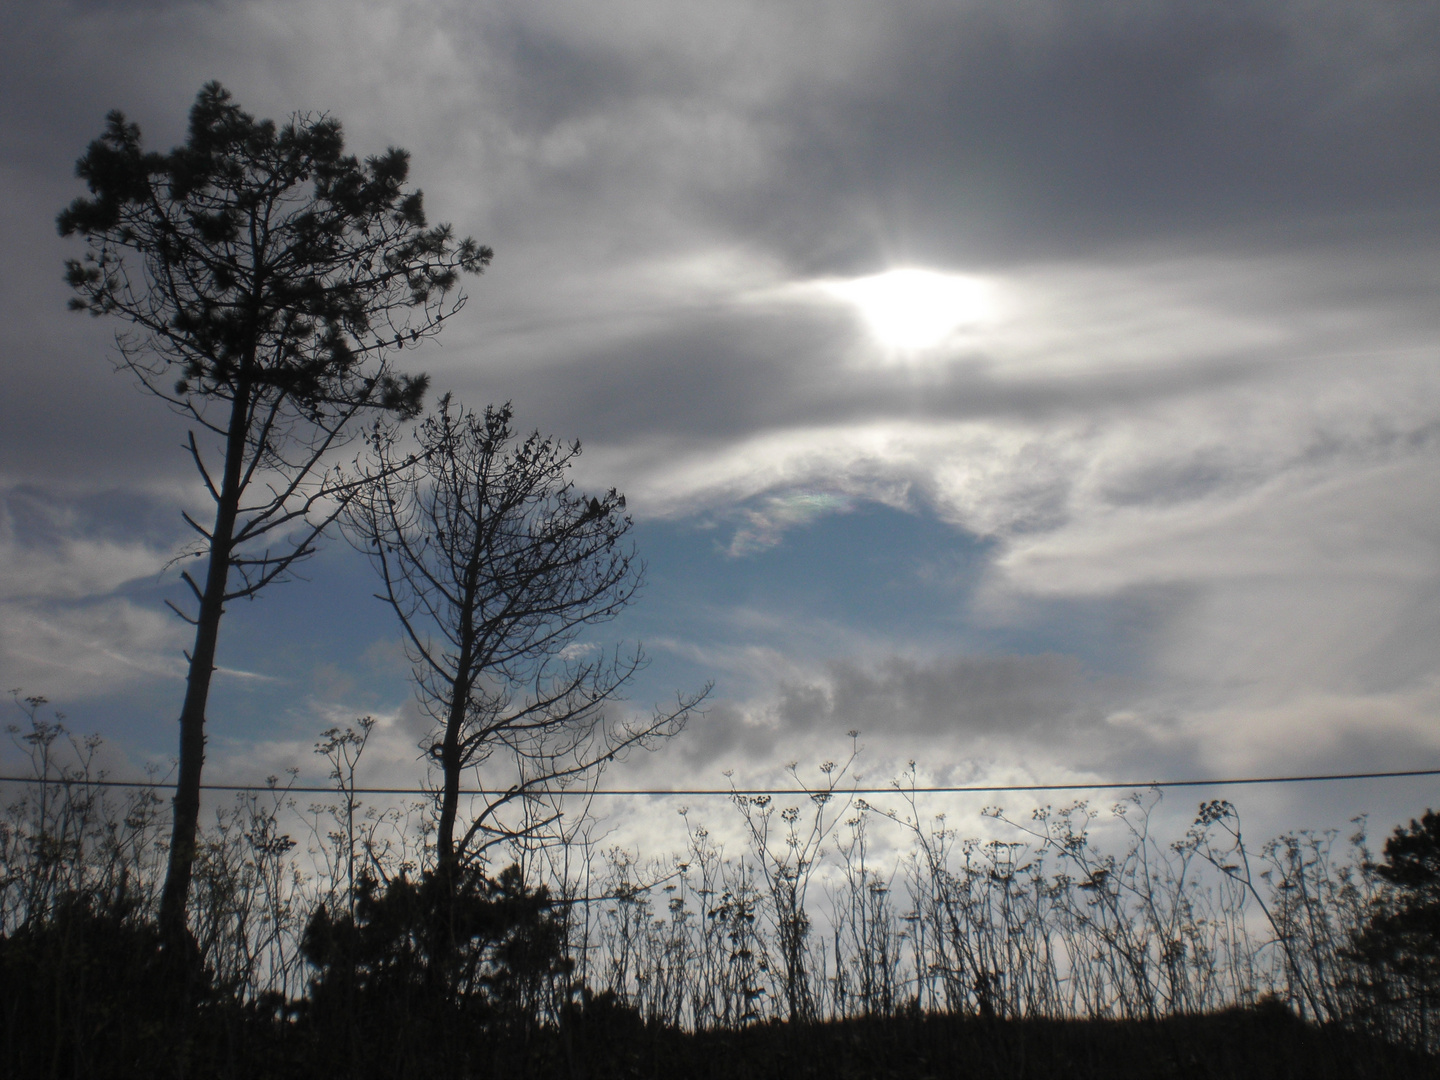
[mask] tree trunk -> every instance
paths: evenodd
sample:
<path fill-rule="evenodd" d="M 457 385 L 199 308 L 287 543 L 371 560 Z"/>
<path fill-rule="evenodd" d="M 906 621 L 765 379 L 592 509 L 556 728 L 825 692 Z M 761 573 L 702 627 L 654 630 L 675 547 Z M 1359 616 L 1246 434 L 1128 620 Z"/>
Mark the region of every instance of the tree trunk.
<path fill-rule="evenodd" d="M 463 586 L 459 635 L 459 654 L 456 659 L 455 674 L 450 686 L 450 699 L 441 751 L 443 786 L 440 817 L 437 833 L 437 868 L 451 889 L 456 884 L 459 859 L 454 843 L 454 831 L 458 813 L 458 799 L 461 771 L 464 763 L 461 759 L 461 738 L 472 690 L 471 671 L 475 661 L 476 631 L 474 616 L 481 547 L 477 542 L 468 556 Z"/>
<path fill-rule="evenodd" d="M 454 833 L 458 812 L 458 800 L 461 769 L 459 735 L 467 702 L 456 693 L 441 748 L 442 786 L 441 811 L 437 831 L 437 867 L 443 873 L 452 873 L 458 864 L 458 853 L 455 848 Z"/>
<path fill-rule="evenodd" d="M 469 704 L 471 684 L 469 677 L 474 638 L 468 603 L 461 635 L 461 647 L 456 666 L 457 675 L 451 685 L 451 698 L 441 750 L 442 784 L 441 812 L 437 832 L 437 857 L 438 909 L 433 913 L 432 976 L 444 979 L 447 993 L 449 970 L 458 948 L 455 923 L 457 898 L 461 889 L 463 873 L 454 839 L 462 768 L 461 735 Z M 467 600 L 474 594 L 471 587 L 466 594 Z"/>
<path fill-rule="evenodd" d="M 161 937 L 170 947 L 183 946 L 187 938 L 187 905 L 196 854 L 205 740 L 205 717 L 232 554 L 246 444 L 249 396 L 248 382 L 238 387 L 232 406 L 223 477 L 210 544 L 209 561 L 197 619 L 194 643 L 189 662 L 187 689 L 179 721 L 181 729 L 179 763 L 167 873 L 162 892 L 160 914 Z"/>

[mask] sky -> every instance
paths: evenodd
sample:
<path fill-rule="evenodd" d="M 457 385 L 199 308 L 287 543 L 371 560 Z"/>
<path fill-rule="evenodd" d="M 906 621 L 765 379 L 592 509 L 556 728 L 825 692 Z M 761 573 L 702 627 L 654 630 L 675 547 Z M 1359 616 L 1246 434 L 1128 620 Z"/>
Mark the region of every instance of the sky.
<path fill-rule="evenodd" d="M 139 123 L 150 148 L 176 145 L 199 85 L 217 78 L 257 117 L 329 112 L 359 155 L 405 146 L 430 215 L 496 249 L 460 317 L 406 362 L 468 406 L 513 401 L 518 425 L 581 440 L 580 485 L 625 492 L 648 581 L 637 603 L 601 635 L 641 643 L 651 662 L 629 694 L 637 710 L 713 682 L 706 713 L 663 750 L 627 761 L 611 780 L 668 787 L 764 784 L 844 753 L 860 730 L 864 780 L 883 784 L 914 759 L 923 782 L 1073 783 L 1440 767 L 1440 14 L 1429 0 L 1110 3 L 1103 0 L 680 2 L 65 2 L 7 5 L 0 45 L 0 365 L 0 679 L 49 699 L 77 730 L 101 733 L 117 776 L 173 755 L 187 634 L 163 603 L 179 596 L 172 558 L 187 540 L 180 510 L 203 505 L 179 420 L 114 369 L 113 326 L 66 312 L 62 265 L 80 246 L 56 236 L 54 215 L 82 190 L 72 166 L 113 108 Z M 337 537 L 299 575 L 226 614 L 209 717 L 209 779 L 255 780 L 292 766 L 319 775 L 309 749 L 322 729 L 369 713 L 379 720 L 370 778 L 418 784 L 420 720 L 396 629 L 364 560 Z M 1175 793 L 1181 818 L 1199 797 L 1228 794 L 1260 831 L 1335 826 L 1363 811 L 1383 830 L 1437 802 L 1432 779 Z"/>

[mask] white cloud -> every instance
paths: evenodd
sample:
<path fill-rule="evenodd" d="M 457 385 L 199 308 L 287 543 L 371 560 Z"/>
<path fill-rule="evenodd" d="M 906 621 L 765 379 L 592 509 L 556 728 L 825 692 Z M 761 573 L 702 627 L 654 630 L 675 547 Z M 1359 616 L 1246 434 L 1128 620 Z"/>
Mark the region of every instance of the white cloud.
<path fill-rule="evenodd" d="M 997 564 L 1007 586 L 1039 594 L 1076 595 L 1110 593 L 1136 585 L 1288 579 L 1303 582 L 1369 580 L 1408 590 L 1436 575 L 1435 554 L 1440 544 L 1440 524 L 1428 510 L 1440 493 L 1440 470 L 1433 452 L 1396 461 L 1286 470 L 1252 487 L 1248 484 L 1179 501 L 1173 488 L 1157 503 L 1130 505 L 1073 500 L 1067 523 L 1046 533 L 1015 538 Z"/>
<path fill-rule="evenodd" d="M 0 601 L 0 668 L 7 686 L 14 686 L 55 699 L 98 697 L 115 694 L 140 681 L 183 678 L 184 670 L 180 655 L 185 640 L 184 627 L 167 613 L 143 608 L 123 598 L 107 598 L 75 606 L 47 606 Z"/>
<path fill-rule="evenodd" d="M 153 545 L 137 541 L 98 539 L 74 534 L 86 524 L 72 507 L 26 498 L 27 509 L 42 522 L 34 537 L 21 538 L 9 499 L 0 500 L 0 599 L 10 600 L 33 599 L 70 600 L 109 593 L 139 578 L 157 577 L 167 561 L 167 554 Z"/>
<path fill-rule="evenodd" d="M 10 493 L 0 507 L 0 670 L 7 684 L 58 699 L 106 695 L 145 680 L 175 678 L 184 674 L 179 660 L 185 628 L 170 613 L 148 608 L 114 592 L 127 584 L 158 575 L 165 563 L 165 553 L 142 541 L 88 537 L 85 516 L 73 506 Z M 26 528 L 17 521 L 22 510 L 29 520 Z"/>
<path fill-rule="evenodd" d="M 740 510 L 744 523 L 737 528 L 727 549 L 730 557 L 739 557 L 756 553 L 779 544 L 787 530 L 807 525 L 828 514 L 844 512 L 852 507 L 853 501 L 845 497 L 825 492 L 794 491 L 766 498 L 758 507 Z"/>

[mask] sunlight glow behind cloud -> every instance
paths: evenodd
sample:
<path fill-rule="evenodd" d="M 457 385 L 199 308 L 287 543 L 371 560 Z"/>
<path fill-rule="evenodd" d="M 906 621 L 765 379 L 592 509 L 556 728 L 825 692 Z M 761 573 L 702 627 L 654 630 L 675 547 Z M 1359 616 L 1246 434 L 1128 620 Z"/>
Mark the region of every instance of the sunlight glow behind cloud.
<path fill-rule="evenodd" d="M 914 268 L 897 268 L 879 274 L 828 285 L 829 292 L 856 305 L 869 327 L 882 344 L 897 350 L 920 350 L 938 345 L 960 327 L 980 321 L 991 312 L 991 298 L 985 285 L 975 278 Z"/>

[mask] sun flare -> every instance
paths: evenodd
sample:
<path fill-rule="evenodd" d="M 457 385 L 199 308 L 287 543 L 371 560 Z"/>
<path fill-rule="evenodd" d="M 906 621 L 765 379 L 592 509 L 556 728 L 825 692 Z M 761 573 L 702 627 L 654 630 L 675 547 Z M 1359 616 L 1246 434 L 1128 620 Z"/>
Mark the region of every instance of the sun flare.
<path fill-rule="evenodd" d="M 874 335 L 883 344 L 896 350 L 915 350 L 929 348 L 942 342 L 960 327 L 981 320 L 989 311 L 988 290 L 982 282 L 972 277 L 914 268 L 898 268 L 878 274 L 837 283 L 830 287 L 831 292 L 855 305 Z"/>

